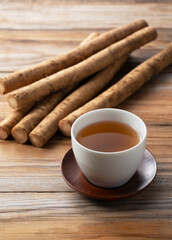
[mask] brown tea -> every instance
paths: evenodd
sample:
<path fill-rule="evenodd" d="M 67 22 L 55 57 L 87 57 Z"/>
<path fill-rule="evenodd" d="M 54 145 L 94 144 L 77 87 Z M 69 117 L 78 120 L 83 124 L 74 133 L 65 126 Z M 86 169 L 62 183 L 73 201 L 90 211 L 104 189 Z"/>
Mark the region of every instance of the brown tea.
<path fill-rule="evenodd" d="M 130 148 L 134 146 L 138 143 L 140 139 L 135 129 L 128 125 L 123 123 L 111 121 L 102 121 L 104 122 L 99 122 L 91 124 L 82 129 L 78 134 L 76 138 L 79 143 L 88 148 L 96 151 L 107 152 L 113 152 L 122 151 Z"/>

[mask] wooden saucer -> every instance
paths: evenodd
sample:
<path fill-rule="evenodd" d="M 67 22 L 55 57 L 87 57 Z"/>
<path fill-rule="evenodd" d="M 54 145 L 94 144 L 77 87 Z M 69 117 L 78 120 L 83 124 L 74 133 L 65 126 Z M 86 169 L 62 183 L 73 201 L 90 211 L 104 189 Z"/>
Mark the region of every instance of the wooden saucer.
<path fill-rule="evenodd" d="M 75 159 L 72 149 L 70 149 L 65 155 L 61 162 L 61 171 L 65 181 L 70 187 L 83 194 L 89 197 L 97 199 L 108 200 L 114 200 L 129 197 L 138 193 L 148 186 L 152 182 L 155 177 L 157 170 L 157 166 L 156 161 L 154 157 L 151 152 L 146 149 L 144 153 L 143 160 L 139 166 L 137 171 L 130 181 L 124 185 L 120 187 L 116 188 L 104 188 L 98 187 L 90 183 L 85 177 L 82 173 Z"/>

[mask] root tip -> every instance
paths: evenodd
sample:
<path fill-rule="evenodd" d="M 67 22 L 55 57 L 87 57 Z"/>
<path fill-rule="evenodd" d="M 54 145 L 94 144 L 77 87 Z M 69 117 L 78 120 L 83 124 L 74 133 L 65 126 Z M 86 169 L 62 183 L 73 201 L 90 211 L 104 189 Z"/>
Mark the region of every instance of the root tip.
<path fill-rule="evenodd" d="M 8 95 L 7 99 L 10 107 L 14 109 L 15 109 L 19 106 L 17 106 L 17 102 L 14 96 L 10 95 Z"/>
<path fill-rule="evenodd" d="M 65 121 L 61 120 L 60 122 L 59 120 L 58 126 L 61 133 L 65 136 L 70 137 L 71 135 L 71 127 L 69 123 L 68 125 Z M 65 123 L 65 127 L 64 125 Z"/>
<path fill-rule="evenodd" d="M 41 147 L 44 145 L 43 140 L 41 137 L 35 134 L 30 134 L 29 137 L 29 139 L 33 146 L 40 148 Z"/>
<path fill-rule="evenodd" d="M 7 130 L 2 127 L 0 127 L 0 139 L 4 140 L 8 138 L 9 134 L 8 134 Z"/>
<path fill-rule="evenodd" d="M 16 141 L 23 144 L 24 143 L 28 140 L 28 136 L 26 132 L 22 129 L 18 129 L 16 128 L 15 130 L 15 127 L 12 131 L 12 135 L 15 139 Z"/>

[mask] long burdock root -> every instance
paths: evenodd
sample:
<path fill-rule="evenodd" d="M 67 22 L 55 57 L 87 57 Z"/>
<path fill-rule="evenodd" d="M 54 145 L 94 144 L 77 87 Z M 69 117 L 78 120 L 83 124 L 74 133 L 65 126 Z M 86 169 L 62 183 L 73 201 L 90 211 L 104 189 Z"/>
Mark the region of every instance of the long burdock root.
<path fill-rule="evenodd" d="M 24 143 L 28 140 L 29 134 L 39 123 L 46 115 L 48 115 L 51 110 L 67 95 L 78 86 L 74 84 L 68 87 L 68 88 L 60 90 L 53 94 L 47 97 L 41 101 L 37 103 L 35 107 L 25 116 L 23 114 L 23 118 L 21 120 L 22 115 L 16 119 L 15 117 L 15 121 L 16 125 L 14 127 L 14 124 L 9 127 L 8 128 L 8 135 L 10 134 L 12 128 L 12 133 L 12 134 L 16 141 L 20 143 Z M 83 45 L 92 40 L 99 35 L 98 33 L 94 32 L 90 34 L 80 43 Z M 15 115 L 13 113 L 13 117 L 10 118 L 12 121 Z M 5 129 L 5 123 L 2 128 Z M 18 123 L 17 119 L 21 121 Z M 8 123 L 8 121 L 5 122 Z M 5 134 L 2 135 L 5 136 Z M 0 129 L 2 132 L 1 128 Z"/>
<path fill-rule="evenodd" d="M 25 116 L 35 104 L 34 102 L 30 104 L 25 105 L 21 108 L 17 109 L 10 114 L 10 116 L 3 120 L 0 124 L 0 139 L 6 139 L 10 136 L 12 128 L 14 128 L 13 131 L 13 135 L 15 139 L 19 142 L 23 143 L 27 141 L 28 137 L 28 135 L 33 128 L 55 107 L 60 100 L 68 94 L 72 90 L 76 87 L 74 86 L 69 86 L 69 88 L 62 90 L 61 90 L 49 97 L 49 96 L 36 105 L 30 113 L 25 117 Z M 91 33 L 81 43 L 82 45 L 89 41 L 93 40 L 97 35 L 98 37 L 98 33 Z M 15 129 L 14 126 L 21 120 L 20 124 Z"/>
<path fill-rule="evenodd" d="M 70 85 L 67 89 L 61 90 L 58 91 L 50 96 L 49 96 L 38 103 L 37 104 L 26 116 L 23 116 L 23 117 L 19 123 L 12 129 L 12 134 L 16 141 L 20 143 L 25 143 L 28 139 L 29 134 L 39 123 L 44 117 L 46 117 L 53 108 L 69 93 L 77 86 L 73 85 Z"/>
<path fill-rule="evenodd" d="M 56 132 L 58 128 L 58 121 L 71 112 L 84 104 L 94 97 L 100 92 L 101 92 L 108 83 L 112 80 L 114 76 L 124 63 L 127 58 L 128 57 L 124 57 L 117 62 L 103 70 L 99 72 L 95 75 L 87 82 L 73 92 L 60 103 L 57 106 L 48 116 L 44 118 L 42 122 L 30 133 L 29 138 L 32 144 L 37 147 L 42 147 Z"/>
<path fill-rule="evenodd" d="M 1 94 L 10 92 L 19 88 L 30 84 L 41 79 L 51 75 L 61 70 L 74 65 L 80 62 L 94 54 L 99 51 L 105 48 L 113 43 L 118 41 L 135 32 L 136 31 L 145 27 L 148 25 L 144 20 L 138 20 L 122 27 L 114 29 L 105 33 L 98 37 L 96 39 L 78 47 L 75 49 L 61 56 L 57 56 L 53 58 L 34 65 L 26 69 L 15 72 L 11 74 L 6 77 L 0 79 L 0 92 Z"/>
<path fill-rule="evenodd" d="M 62 133 L 67 136 L 70 136 L 71 132 L 71 127 L 73 123 L 78 117 L 87 112 L 96 109 L 101 108 L 114 107 L 123 101 L 138 89 L 154 75 L 161 71 L 165 68 L 172 63 L 172 42 L 166 48 L 154 56 L 144 62 L 137 67 L 129 73 L 117 83 L 91 101 L 86 104 L 70 114 L 63 119 L 59 123 L 59 128 Z"/>
<path fill-rule="evenodd" d="M 30 85 L 17 90 L 8 96 L 8 100 L 9 104 L 12 108 L 16 108 L 31 101 L 38 100 L 60 89 L 67 87 L 71 82 L 78 83 L 89 76 L 103 69 L 114 62 L 119 60 L 120 58 L 130 54 L 134 50 L 153 40 L 157 37 L 157 33 L 155 29 L 151 27 L 147 27 L 141 30 L 140 30 L 126 38 L 112 45 L 90 57 L 84 61 L 50 76 L 49 77 L 36 82 Z M 91 43 L 94 41 L 93 39 Z"/>
<path fill-rule="evenodd" d="M 31 104 L 26 106 L 25 106 L 19 109 L 13 110 L 13 112 L 5 119 L 0 123 L 0 139 L 6 139 L 10 136 L 11 132 L 11 130 L 29 111 L 33 106 L 35 104 Z"/>

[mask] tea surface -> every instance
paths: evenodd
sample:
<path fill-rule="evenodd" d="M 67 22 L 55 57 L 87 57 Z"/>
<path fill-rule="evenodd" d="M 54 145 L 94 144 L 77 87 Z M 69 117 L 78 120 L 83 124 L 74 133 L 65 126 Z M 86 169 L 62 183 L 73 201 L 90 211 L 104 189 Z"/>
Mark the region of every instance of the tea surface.
<path fill-rule="evenodd" d="M 76 138 L 79 143 L 88 148 L 96 151 L 107 152 L 113 152 L 122 151 L 130 148 L 134 146 L 138 143 L 140 139 L 135 129 L 128 125 L 123 123 L 111 121 L 105 121 L 101 122 L 98 122 L 87 126 L 81 130 L 78 134 Z"/>

